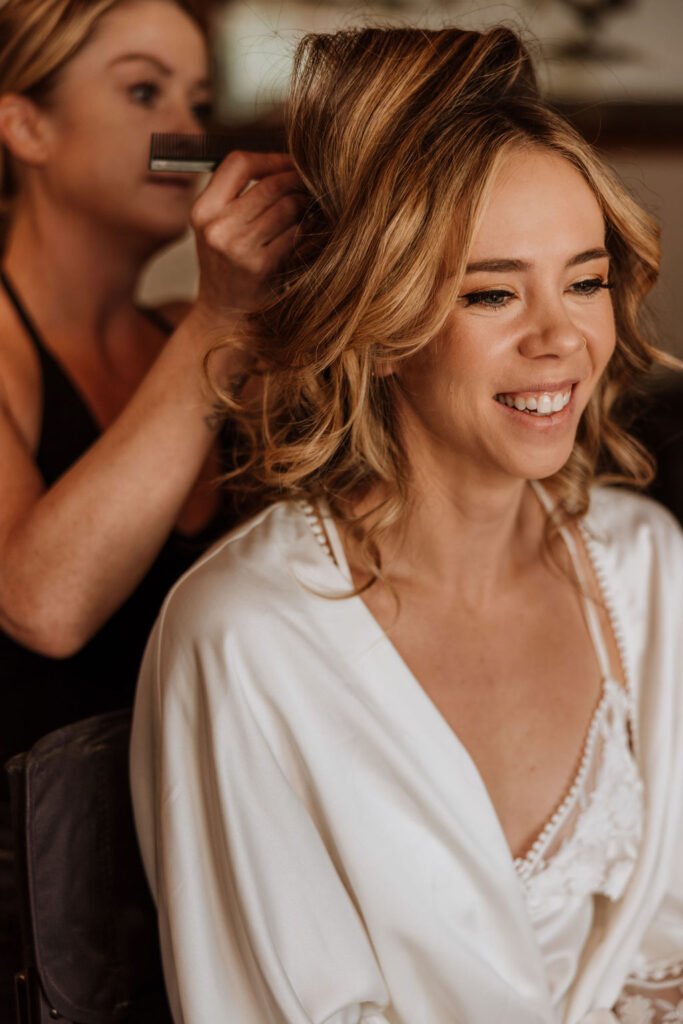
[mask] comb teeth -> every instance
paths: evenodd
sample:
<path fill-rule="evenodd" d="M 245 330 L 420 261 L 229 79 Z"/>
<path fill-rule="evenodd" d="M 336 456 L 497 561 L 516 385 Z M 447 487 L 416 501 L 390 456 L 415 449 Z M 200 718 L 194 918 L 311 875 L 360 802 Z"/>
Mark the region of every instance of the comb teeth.
<path fill-rule="evenodd" d="M 201 172 L 213 171 L 233 146 L 229 137 L 219 133 L 199 133 L 193 134 L 171 133 L 152 133 L 151 138 L 149 164 L 149 169 L 154 171 Z"/>

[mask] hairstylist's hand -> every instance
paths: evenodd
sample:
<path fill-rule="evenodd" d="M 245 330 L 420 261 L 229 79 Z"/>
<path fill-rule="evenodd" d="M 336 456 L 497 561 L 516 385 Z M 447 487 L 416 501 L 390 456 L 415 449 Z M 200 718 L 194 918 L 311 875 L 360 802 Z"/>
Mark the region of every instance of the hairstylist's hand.
<path fill-rule="evenodd" d="M 192 224 L 195 231 L 200 269 L 200 285 L 195 311 L 207 325 L 219 329 L 229 319 L 253 309 L 267 296 L 267 281 L 291 250 L 299 221 L 304 211 L 305 201 L 299 178 L 289 157 L 283 154 L 258 154 L 237 151 L 230 154 L 216 170 L 210 183 L 193 207 Z"/>

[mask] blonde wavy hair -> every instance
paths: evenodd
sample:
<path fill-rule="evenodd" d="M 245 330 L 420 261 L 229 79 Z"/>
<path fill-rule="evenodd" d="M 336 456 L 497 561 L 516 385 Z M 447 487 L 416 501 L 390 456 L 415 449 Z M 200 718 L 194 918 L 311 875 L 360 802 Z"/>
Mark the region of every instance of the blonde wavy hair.
<path fill-rule="evenodd" d="M 252 316 L 240 344 L 255 355 L 253 371 L 261 383 L 236 395 L 227 388 L 217 388 L 220 407 L 237 422 L 237 468 L 226 476 L 249 510 L 286 497 L 326 498 L 334 514 L 353 529 L 372 582 L 382 576 L 377 541 L 383 530 L 400 521 L 410 500 L 411 472 L 402 447 L 396 411 L 401 385 L 396 374 L 382 373 L 387 363 L 405 360 L 435 339 L 458 297 L 474 227 L 501 156 L 512 147 L 533 144 L 560 154 L 583 174 L 603 210 L 611 259 L 617 348 L 582 418 L 571 457 L 550 482 L 564 520 L 581 516 L 587 510 L 589 486 L 597 479 L 644 485 L 652 476 L 652 460 L 619 423 L 616 411 L 624 395 L 657 363 L 672 362 L 644 338 L 638 308 L 659 274 L 658 229 L 578 133 L 540 99 L 528 50 L 512 31 L 500 27 L 484 33 L 452 29 L 366 29 L 305 37 L 298 48 L 286 117 L 290 153 L 312 199 L 296 250 L 270 302 Z M 384 499 L 370 515 L 355 517 L 353 505 L 379 483 Z"/>

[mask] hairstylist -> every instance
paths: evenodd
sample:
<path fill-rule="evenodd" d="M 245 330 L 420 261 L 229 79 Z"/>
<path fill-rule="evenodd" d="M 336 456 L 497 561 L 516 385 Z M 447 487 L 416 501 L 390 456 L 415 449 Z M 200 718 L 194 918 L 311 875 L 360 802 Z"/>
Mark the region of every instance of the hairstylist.
<path fill-rule="evenodd" d="M 0 761 L 28 746 L 43 733 L 73 719 L 130 703 L 143 643 L 168 585 L 197 555 L 219 507 L 212 481 L 219 467 L 211 397 L 203 382 L 202 360 L 209 345 L 232 332 L 241 312 L 260 299 L 263 280 L 290 248 L 298 214 L 295 175 L 286 156 L 231 154 L 193 209 L 201 272 L 199 296 L 193 308 L 141 309 L 134 299 L 142 264 L 185 230 L 195 198 L 195 176 L 150 174 L 146 166 L 151 131 L 199 132 L 211 98 L 206 40 L 194 17 L 172 0 L 7 0 L 0 9 L 0 198 L 5 219 L 0 300 L 0 654 L 3 687 Z M 215 366 L 226 385 L 241 371 L 229 353 Z M 0 797 L 1 826 L 8 826 L 4 781 Z"/>

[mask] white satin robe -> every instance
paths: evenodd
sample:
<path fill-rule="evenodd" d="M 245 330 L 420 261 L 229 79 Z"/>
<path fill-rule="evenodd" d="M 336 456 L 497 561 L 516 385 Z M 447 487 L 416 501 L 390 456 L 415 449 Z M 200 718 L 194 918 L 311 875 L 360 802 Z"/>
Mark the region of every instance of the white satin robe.
<path fill-rule="evenodd" d="M 132 781 L 135 813 L 143 857 L 158 908 L 165 974 L 176 1024 L 556 1024 L 543 964 L 505 838 L 481 777 L 470 757 L 358 597 L 333 601 L 319 595 L 344 592 L 348 582 L 317 542 L 299 506 L 281 502 L 217 545 L 173 588 L 151 637 L 140 677 L 132 745 Z M 637 755 L 645 785 L 646 821 L 640 856 L 624 897 L 614 905 L 601 902 L 562 1017 L 565 1024 L 609 1022 L 611 1008 L 633 963 L 683 952 L 683 539 L 677 525 L 658 505 L 622 491 L 596 489 L 588 518 L 593 558 L 617 620 L 627 669 L 639 700 Z M 346 565 L 333 530 L 338 563 Z"/>

